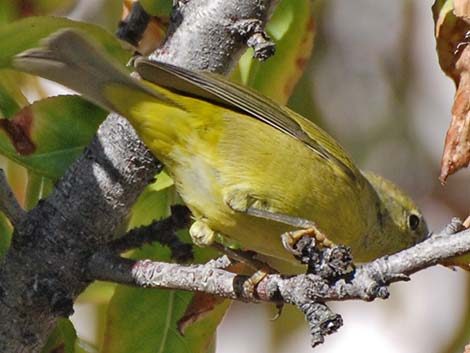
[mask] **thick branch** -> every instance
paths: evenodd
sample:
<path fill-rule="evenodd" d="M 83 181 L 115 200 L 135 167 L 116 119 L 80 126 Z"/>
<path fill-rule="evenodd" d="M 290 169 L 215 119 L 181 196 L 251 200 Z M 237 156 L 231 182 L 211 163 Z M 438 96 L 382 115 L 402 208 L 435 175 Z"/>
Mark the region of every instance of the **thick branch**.
<path fill-rule="evenodd" d="M 20 352 L 39 352 L 59 316 L 68 316 L 72 311 L 72 304 L 79 293 L 85 289 L 89 282 L 83 272 L 83 264 L 96 249 L 109 241 L 142 190 L 159 170 L 159 164 L 138 139 L 127 121 L 112 113 L 102 125 L 93 141 L 84 153 L 59 182 L 53 194 L 28 213 L 20 229 L 15 229 L 11 246 L 0 267 L 0 349 L 1 353 Z M 155 54 L 154 59 L 171 60 L 174 64 L 191 69 L 205 69 L 221 73 L 229 72 L 246 46 L 244 38 L 232 30 L 230 19 L 260 19 L 264 23 L 276 0 L 241 0 L 197 1 L 190 1 L 191 7 L 180 6 L 174 16 L 178 21 L 173 24 L 172 35 L 165 43 L 165 50 Z M 184 38 L 186 43 L 176 42 L 177 38 Z M 188 56 L 188 52 L 197 53 L 197 61 L 194 55 Z M 198 32 L 190 30 L 194 26 L 198 28 Z"/>

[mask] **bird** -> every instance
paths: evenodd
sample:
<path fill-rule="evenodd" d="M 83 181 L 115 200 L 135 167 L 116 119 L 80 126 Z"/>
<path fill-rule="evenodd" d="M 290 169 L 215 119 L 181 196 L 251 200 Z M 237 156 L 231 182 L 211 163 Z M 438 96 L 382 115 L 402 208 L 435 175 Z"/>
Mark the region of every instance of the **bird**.
<path fill-rule="evenodd" d="M 194 71 L 141 57 L 133 59 L 133 76 L 109 56 L 87 34 L 71 29 L 64 29 L 43 40 L 40 46 L 21 53 L 14 58 L 13 65 L 17 69 L 58 82 L 82 94 L 87 100 L 127 118 L 147 147 L 163 164 L 173 179 L 179 195 L 192 212 L 193 221 L 189 234 L 196 245 L 205 246 L 224 240 L 260 255 L 267 263 L 279 261 L 293 264 L 297 261 L 290 248 L 281 240 L 281 236 L 300 228 L 310 228 L 304 234 L 325 236 L 327 243 L 341 244 L 350 247 L 355 261 L 363 262 L 400 251 L 424 239 L 429 232 L 424 217 L 414 202 L 392 182 L 371 172 L 361 171 L 336 140 L 308 119 L 256 92 L 212 73 Z"/>

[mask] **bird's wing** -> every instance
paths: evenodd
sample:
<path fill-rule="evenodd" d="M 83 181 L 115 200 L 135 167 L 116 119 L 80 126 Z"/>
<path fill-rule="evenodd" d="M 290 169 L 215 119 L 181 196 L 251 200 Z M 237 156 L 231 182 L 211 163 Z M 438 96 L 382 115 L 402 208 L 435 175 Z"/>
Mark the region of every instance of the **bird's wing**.
<path fill-rule="evenodd" d="M 184 95 L 203 99 L 224 107 L 247 114 L 281 131 L 302 142 L 321 157 L 334 163 L 345 173 L 354 180 L 359 173 L 347 154 L 337 142 L 325 132 L 310 121 L 304 118 L 285 107 L 281 106 L 270 99 L 252 90 L 227 80 L 220 76 L 215 74 L 192 71 L 167 64 L 153 61 L 140 57 L 134 60 L 135 69 L 143 79 L 170 90 Z"/>

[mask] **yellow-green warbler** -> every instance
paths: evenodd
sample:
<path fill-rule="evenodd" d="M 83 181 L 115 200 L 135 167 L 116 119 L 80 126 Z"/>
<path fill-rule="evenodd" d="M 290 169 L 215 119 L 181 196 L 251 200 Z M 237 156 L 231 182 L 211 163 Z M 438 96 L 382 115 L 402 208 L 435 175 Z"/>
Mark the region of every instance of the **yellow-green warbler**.
<path fill-rule="evenodd" d="M 141 58 L 134 60 L 135 69 L 143 80 L 133 79 L 84 36 L 69 29 L 57 33 L 46 40 L 42 47 L 24 52 L 14 59 L 15 68 L 56 81 L 81 93 L 88 99 L 107 109 L 126 116 L 151 151 L 164 165 L 174 179 L 177 190 L 192 212 L 195 220 L 190 230 L 193 240 L 200 245 L 210 244 L 217 233 L 235 241 L 244 247 L 268 257 L 291 261 L 295 259 L 282 245 L 279 235 L 294 228 L 286 222 L 275 221 L 276 217 L 290 216 L 311 221 L 332 242 L 350 246 L 355 260 L 365 261 L 409 247 L 426 236 L 427 228 L 420 212 L 410 198 L 390 182 L 374 174 L 360 171 L 353 163 L 348 155 L 334 139 L 307 119 L 259 94 L 212 74 L 195 72 Z"/>

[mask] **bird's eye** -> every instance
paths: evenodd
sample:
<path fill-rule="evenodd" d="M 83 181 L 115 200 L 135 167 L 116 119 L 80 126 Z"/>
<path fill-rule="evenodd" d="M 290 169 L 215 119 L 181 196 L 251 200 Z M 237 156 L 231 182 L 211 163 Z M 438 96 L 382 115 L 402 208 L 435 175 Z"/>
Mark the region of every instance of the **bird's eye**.
<path fill-rule="evenodd" d="M 415 230 L 419 227 L 420 223 L 420 217 L 414 214 L 410 214 L 412 215 L 409 215 L 408 222 L 410 229 L 414 231 Z"/>

